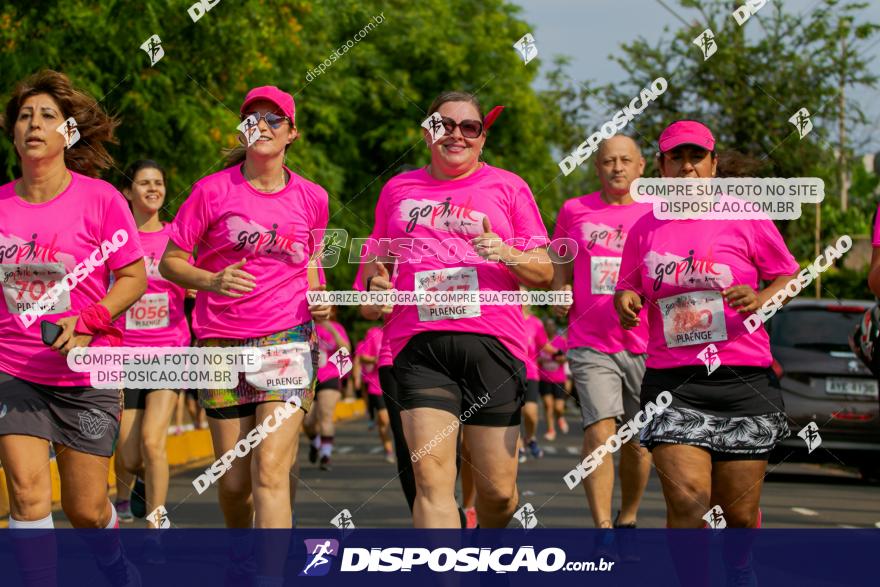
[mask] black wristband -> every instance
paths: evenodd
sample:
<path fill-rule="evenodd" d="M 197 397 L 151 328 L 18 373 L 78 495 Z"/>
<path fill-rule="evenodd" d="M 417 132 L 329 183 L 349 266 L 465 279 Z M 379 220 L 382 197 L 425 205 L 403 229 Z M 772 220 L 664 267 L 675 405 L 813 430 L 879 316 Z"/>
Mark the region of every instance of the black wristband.
<path fill-rule="evenodd" d="M 367 292 L 371 291 L 371 283 L 375 275 L 371 275 L 373 276 L 369 276 L 366 281 L 366 290 Z"/>

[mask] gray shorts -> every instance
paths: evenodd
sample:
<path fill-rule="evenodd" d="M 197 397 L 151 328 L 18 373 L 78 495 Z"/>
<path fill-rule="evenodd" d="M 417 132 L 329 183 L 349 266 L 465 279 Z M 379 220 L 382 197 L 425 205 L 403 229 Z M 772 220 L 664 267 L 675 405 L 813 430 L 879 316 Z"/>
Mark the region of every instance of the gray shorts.
<path fill-rule="evenodd" d="M 122 407 L 121 389 L 96 389 L 89 387 L 73 387 L 51 386 L 29 382 L 0 372 L 0 435 L 26 435 L 45 439 L 87 454 L 108 457 L 113 454 L 118 433 Z"/>
<path fill-rule="evenodd" d="M 632 353 L 626 350 L 611 354 L 598 351 L 588 347 L 577 347 L 569 350 L 567 354 L 574 386 L 580 402 L 583 427 L 586 428 L 600 420 L 623 416 L 625 421 L 630 420 L 640 409 L 640 389 L 645 370 L 645 355 Z"/>

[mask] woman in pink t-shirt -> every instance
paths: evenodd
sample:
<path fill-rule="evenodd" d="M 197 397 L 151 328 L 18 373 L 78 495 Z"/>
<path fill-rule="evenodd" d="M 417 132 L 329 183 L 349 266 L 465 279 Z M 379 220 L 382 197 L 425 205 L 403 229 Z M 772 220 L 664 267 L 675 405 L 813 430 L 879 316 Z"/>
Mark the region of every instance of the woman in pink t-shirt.
<path fill-rule="evenodd" d="M 129 201 L 138 229 L 138 236 L 144 252 L 144 262 L 147 274 L 147 291 L 126 313 L 120 321 L 123 329 L 123 347 L 187 347 L 190 341 L 189 327 L 184 312 L 185 290 L 159 275 L 158 266 L 168 242 L 170 227 L 160 220 L 159 214 L 165 200 L 165 171 L 153 160 L 140 160 L 131 164 L 124 173 L 122 193 Z M 124 393 L 124 408 L 114 463 L 117 477 L 116 507 L 121 519 L 131 522 L 132 514 L 143 517 L 166 503 L 169 473 L 166 450 L 166 440 L 170 418 L 176 406 L 179 390 L 125 388 Z M 153 555 L 156 539 L 147 543 Z M 142 470 L 144 476 L 138 476 L 132 489 L 132 480 Z M 154 522 L 148 520 L 149 528 L 156 528 Z"/>
<path fill-rule="evenodd" d="M 385 328 L 393 358 L 404 429 L 419 490 L 413 513 L 415 527 L 458 528 L 460 523 L 454 498 L 457 426 L 464 423 L 464 435 L 477 470 L 478 512 L 481 527 L 506 527 L 516 507 L 516 449 L 525 382 L 526 332 L 521 306 L 480 304 L 465 300 L 459 304 L 396 305 Z M 485 124 L 479 103 L 471 94 L 446 91 L 428 109 L 442 118 L 431 131 L 445 131 L 441 137 L 425 131 L 424 137 L 431 154 L 430 166 L 394 177 L 383 188 L 377 206 L 373 236 L 379 261 L 369 263 L 364 272 L 366 289 L 391 289 L 388 269 L 397 263 L 396 289 L 413 292 L 445 292 L 518 291 L 521 283 L 531 287 L 548 287 L 553 271 L 545 248 L 549 241 L 534 198 L 525 182 L 514 174 L 479 161 L 486 139 Z M 390 242 L 395 250 L 382 250 Z"/>
<path fill-rule="evenodd" d="M 331 470 L 331 461 L 335 432 L 334 414 L 336 406 L 342 395 L 342 380 L 351 368 L 351 343 L 342 324 L 336 321 L 335 308 L 332 308 L 330 319 L 315 322 L 315 328 L 318 339 L 319 357 L 314 407 L 305 419 L 304 429 L 310 440 L 309 459 L 312 464 L 318 462 L 321 469 L 327 471 Z"/>
<path fill-rule="evenodd" d="M 107 495 L 107 473 L 120 418 L 120 389 L 92 389 L 89 373 L 71 371 L 66 356 L 73 348 L 120 345 L 121 333 L 112 325 L 145 291 L 146 279 L 136 227 L 123 197 L 109 184 L 95 177 L 113 163 L 103 144 L 112 140 L 116 124 L 93 98 L 73 87 L 66 75 L 45 69 L 21 82 L 12 93 L 5 110 L 5 135 L 11 140 L 22 169 L 22 177 L 0 187 L 0 274 L 5 301 L 0 307 L 0 457 L 9 486 L 10 528 L 52 528 L 52 497 L 49 458 L 51 442 L 61 479 L 62 506 L 68 520 L 76 528 L 112 528 L 118 526 L 116 512 Z M 135 582 L 135 570 L 121 554 L 116 533 L 103 535 L 114 542 L 96 545 L 99 567 L 109 576 Z M 51 548 L 37 541 L 30 548 L 41 560 L 18 560 L 25 583 L 47 582 L 45 573 L 52 560 Z"/>
<path fill-rule="evenodd" d="M 539 391 L 544 405 L 547 431 L 543 437 L 549 441 L 554 441 L 557 435 L 556 428 L 563 434 L 567 434 L 569 429 L 564 417 L 565 403 L 568 396 L 566 389 L 567 377 L 565 367 L 567 362 L 566 353 L 568 346 L 565 336 L 558 333 L 558 326 L 553 318 L 547 318 L 544 323 L 547 342 L 538 354 L 539 378 Z"/>
<path fill-rule="evenodd" d="M 291 528 L 289 473 L 297 453 L 299 433 L 305 411 L 311 408 L 318 360 L 317 338 L 312 319 L 326 319 L 330 307 L 309 307 L 306 296 L 308 289 L 320 286 L 315 263 L 328 218 L 328 197 L 324 189 L 290 171 L 283 163 L 288 146 L 299 136 L 294 120 L 294 98 L 272 85 L 250 90 L 240 110 L 242 119 L 255 134 L 239 136 L 249 147 L 232 155 L 226 169 L 199 180 L 176 216 L 159 271 L 179 286 L 198 290 L 193 315 L 193 330 L 200 346 L 217 347 L 259 347 L 264 355 L 263 367 L 259 373 L 240 373 L 237 385 L 231 389 L 200 389 L 200 402 L 206 409 L 217 458 L 238 448 L 242 430 L 253 430 L 259 423 L 267 432 L 258 444 L 250 443 L 249 458 L 235 458 L 219 478 L 220 504 L 228 527 Z M 199 247 L 195 266 L 189 260 L 195 248 Z"/>
<path fill-rule="evenodd" d="M 526 368 L 527 385 L 523 409 L 523 445 L 519 450 L 520 463 L 524 461 L 527 454 L 531 454 L 533 458 L 543 458 L 544 452 L 539 446 L 536 439 L 539 417 L 538 403 L 540 396 L 540 380 L 538 360 L 539 355 L 548 344 L 547 334 L 541 319 L 531 313 L 529 306 L 524 305 L 523 309 L 528 345 Z M 552 425 L 552 420 L 548 423 Z"/>
<path fill-rule="evenodd" d="M 648 355 L 640 402 L 668 408 L 647 411 L 640 441 L 651 450 L 667 503 L 667 526 L 700 529 L 713 506 L 720 506 L 728 527 L 756 527 L 760 525 L 759 501 L 769 453 L 789 432 L 780 389 L 772 373 L 769 340 L 763 325 L 750 334 L 744 320 L 787 283 L 799 268 L 772 221 L 707 219 L 659 220 L 651 213 L 636 221 L 625 244 L 614 303 L 622 326 L 628 329 L 639 325 L 638 311 L 648 305 Z M 663 178 L 713 178 L 717 163 L 714 138 L 707 127 L 694 121 L 679 121 L 666 128 L 660 137 L 658 163 Z M 759 281 L 769 282 L 762 290 Z"/>
<path fill-rule="evenodd" d="M 372 327 L 367 332 L 364 338 L 356 347 L 354 375 L 355 379 L 355 387 L 360 388 L 362 383 L 367 395 L 367 400 L 372 405 L 376 415 L 377 431 L 385 453 L 385 460 L 390 463 L 395 462 L 390 433 L 390 420 L 379 378 L 379 369 L 378 364 L 382 347 L 383 327 Z"/>

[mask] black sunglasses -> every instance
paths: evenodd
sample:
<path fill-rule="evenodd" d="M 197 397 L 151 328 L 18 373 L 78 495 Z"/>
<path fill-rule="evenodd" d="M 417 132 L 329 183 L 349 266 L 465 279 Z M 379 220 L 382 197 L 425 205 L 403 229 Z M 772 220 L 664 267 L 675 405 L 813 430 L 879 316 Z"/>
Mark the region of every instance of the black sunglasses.
<path fill-rule="evenodd" d="M 460 129 L 463 137 L 472 139 L 477 138 L 483 134 L 483 122 L 476 120 L 464 120 L 459 123 L 448 117 L 443 117 L 441 122 L 447 135 L 452 135 L 456 127 Z"/>
<path fill-rule="evenodd" d="M 289 121 L 288 117 L 278 115 L 272 112 L 260 113 L 262 112 L 253 112 L 247 114 L 242 117 L 242 122 L 250 116 L 255 116 L 256 120 L 254 126 L 258 125 L 261 119 L 265 120 L 268 125 L 273 129 L 279 128 L 284 121 Z"/>

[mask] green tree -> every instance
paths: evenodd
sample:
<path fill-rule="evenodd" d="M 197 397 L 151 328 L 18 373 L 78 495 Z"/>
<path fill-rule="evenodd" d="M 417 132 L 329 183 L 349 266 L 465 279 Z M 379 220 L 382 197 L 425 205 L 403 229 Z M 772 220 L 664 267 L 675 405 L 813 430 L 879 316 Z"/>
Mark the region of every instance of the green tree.
<path fill-rule="evenodd" d="M 869 123 L 857 103 L 839 100 L 839 92 L 861 86 L 876 87 L 877 77 L 870 73 L 864 50 L 875 41 L 880 25 L 860 21 L 860 12 L 867 4 L 822 0 L 806 16 L 789 13 L 783 1 L 768 3 L 741 27 L 730 15 L 741 3 L 728 0 L 679 0 L 679 19 L 700 16 L 672 31 L 667 26 L 664 37 L 652 46 L 643 37 L 621 45 L 621 52 L 610 56 L 626 74 L 626 82 L 604 85 L 585 81 L 586 90 L 565 97 L 579 104 L 577 110 L 589 117 L 598 112 L 613 113 L 659 75 L 668 79 L 669 90 L 631 123 L 631 129 L 646 142 L 651 153 L 661 130 L 674 119 L 688 118 L 701 120 L 713 130 L 721 151 L 733 149 L 762 162 L 757 175 L 773 177 L 820 177 L 826 182 L 822 239 L 825 244 L 841 233 L 865 234 L 866 220 L 877 206 L 871 191 L 851 186 L 849 211 L 840 212 L 840 149 L 846 167 L 854 167 L 852 147 L 839 142 L 839 121 L 843 118 L 848 137 Z M 779 224 L 788 244 L 798 259 L 813 257 L 815 206 L 804 206 L 802 219 Z M 810 111 L 814 130 L 802 139 L 788 119 L 804 106 Z M 718 51 L 707 60 L 693 40 L 707 28 L 713 31 Z M 586 164 L 574 173 L 586 189 L 590 182 Z M 588 128 L 583 137 L 567 144 L 568 153 L 597 128 Z"/>
<path fill-rule="evenodd" d="M 578 134 L 560 114 L 560 94 L 536 92 L 532 86 L 542 57 L 526 66 L 511 45 L 531 28 L 518 17 L 519 8 L 501 0 L 426 0 L 422 1 L 284 0 L 221 1 L 194 23 L 186 11 L 195 0 L 171 0 L 159 3 L 126 0 L 17 2 L 0 6 L 0 63 L 6 98 L 14 82 L 44 67 L 62 70 L 122 120 L 113 154 L 118 166 L 106 179 L 118 182 L 125 164 L 140 157 L 152 157 L 169 168 L 167 212 L 170 219 L 198 179 L 223 167 L 222 149 L 235 146 L 239 104 L 249 87 L 274 84 L 294 94 L 297 105 L 296 121 L 301 136 L 290 150 L 286 161 L 293 170 L 325 187 L 331 196 L 331 227 L 346 229 L 351 236 L 367 237 L 373 224 L 375 203 L 382 185 L 404 164 L 423 165 L 429 161 L 419 127 L 434 96 L 447 88 L 474 91 L 487 108 L 500 103 L 508 107 L 491 131 L 484 155 L 486 161 L 522 175 L 535 191 L 549 229 L 561 201 L 570 194 L 558 180 L 554 154 L 562 149 L 561 139 Z M 343 262 L 328 273 L 329 288 L 348 289 L 357 267 Z M 7 182 L 19 172 L 11 143 L 0 142 L 0 171 Z M 153 34 L 160 36 L 165 55 L 153 68 L 140 45 Z M 313 69 L 328 58 L 330 67 L 315 77 Z M 367 33 L 350 48 L 340 49 L 358 33 Z M 569 81 L 555 85 L 560 93 Z M 350 309 L 341 309 L 344 317 L 350 317 Z"/>

